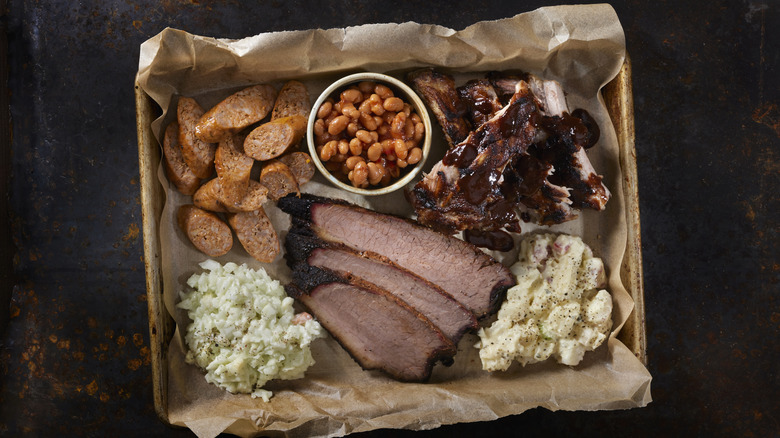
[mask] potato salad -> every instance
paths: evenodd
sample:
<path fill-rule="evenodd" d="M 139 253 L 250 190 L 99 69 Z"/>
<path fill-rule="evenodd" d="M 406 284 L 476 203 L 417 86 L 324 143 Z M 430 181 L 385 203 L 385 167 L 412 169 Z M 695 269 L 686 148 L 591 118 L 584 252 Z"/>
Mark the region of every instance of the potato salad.
<path fill-rule="evenodd" d="M 475 345 L 479 349 L 483 369 L 489 371 L 507 370 L 515 359 L 523 365 L 543 361 L 553 357 L 560 363 L 572 366 L 579 364 L 586 351 L 594 350 L 606 340 L 612 326 L 612 299 L 610 294 L 602 288 L 606 278 L 603 263 L 579 237 L 562 234 L 537 234 L 525 238 L 521 243 L 518 261 L 510 269 L 517 278 L 517 285 L 508 290 L 506 299 L 499 310 L 497 320 L 490 326 L 479 330 L 480 341 Z"/>

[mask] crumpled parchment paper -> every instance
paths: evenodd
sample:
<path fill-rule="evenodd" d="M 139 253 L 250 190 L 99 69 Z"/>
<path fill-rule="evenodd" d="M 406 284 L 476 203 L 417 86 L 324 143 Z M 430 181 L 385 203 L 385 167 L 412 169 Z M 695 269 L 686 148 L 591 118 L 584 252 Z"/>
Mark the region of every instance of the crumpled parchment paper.
<path fill-rule="evenodd" d="M 617 139 L 598 91 L 618 73 L 625 56 L 624 32 L 613 9 L 608 5 L 547 7 L 501 20 L 477 23 L 461 30 L 411 22 L 367 25 L 340 29 L 266 33 L 238 40 L 208 38 L 169 28 L 142 44 L 137 82 L 164 110 L 151 127 L 159 141 L 166 125 L 174 119 L 177 96 L 194 96 L 205 109 L 242 87 L 267 82 L 279 87 L 288 79 L 299 79 L 308 86 L 312 100 L 334 79 L 355 71 L 385 72 L 402 78 L 404 72 L 429 65 L 451 72 L 461 82 L 487 71 L 519 69 L 562 82 L 571 108 L 586 108 L 602 128 L 601 140 L 588 154 L 613 194 L 605 212 L 584 211 L 578 219 L 551 229 L 581 236 L 605 262 L 614 303 L 614 329 L 607 345 L 587 354 L 581 364 L 572 368 L 551 362 L 522 367 L 516 364 L 506 372 L 482 372 L 474 335 L 467 335 L 460 343 L 454 366 L 437 365 L 428 384 L 398 383 L 377 372 L 364 372 L 333 339 L 318 340 L 312 348 L 316 363 L 301 380 L 273 382 L 266 386 L 275 393 L 270 402 L 230 393 L 205 382 L 202 371 L 185 363 L 181 331 L 188 323 L 186 314 L 175 308 L 181 290 L 206 256 L 196 251 L 175 224 L 176 207 L 192 201 L 168 184 L 161 166 L 158 176 L 168 195 L 160 219 L 165 306 L 178 324 L 168 354 L 168 414 L 170 423 L 187 427 L 200 437 L 213 437 L 223 432 L 244 436 L 335 436 L 381 428 L 430 429 L 445 424 L 496 419 L 537 407 L 568 410 L 620 409 L 644 406 L 650 402 L 650 373 L 616 335 L 634 306 L 618 275 L 626 241 L 626 225 Z M 400 193 L 366 199 L 349 196 L 318 178 L 304 186 L 305 191 L 346 199 L 383 212 L 408 215 L 412 212 Z M 236 241 L 230 253 L 218 259 L 262 267 L 285 284 L 290 272 L 281 257 L 269 265 L 252 260 Z M 289 226 L 289 218 L 269 202 L 265 207 L 282 240 Z M 428 169 L 443 155 L 443 143 L 434 139 L 436 144 L 424 167 Z M 515 251 L 495 256 L 509 266 L 515 260 Z M 538 228 L 527 223 L 524 232 Z"/>

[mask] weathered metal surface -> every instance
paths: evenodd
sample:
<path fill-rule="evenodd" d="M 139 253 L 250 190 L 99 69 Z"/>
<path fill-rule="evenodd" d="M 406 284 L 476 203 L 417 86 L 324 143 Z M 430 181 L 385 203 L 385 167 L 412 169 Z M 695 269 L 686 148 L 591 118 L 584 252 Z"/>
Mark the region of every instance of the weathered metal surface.
<path fill-rule="evenodd" d="M 94 1 L 11 1 L 4 11 L 9 51 L 9 95 L 12 121 L 11 156 L 1 169 L 11 176 L 9 198 L 14 277 L 9 301 L 0 304 L 8 323 L 0 338 L 0 436 L 192 436 L 188 431 L 168 428 L 156 418 L 152 390 L 134 104 L 132 88 L 140 43 L 169 25 L 201 34 L 234 38 L 262 32 L 412 20 L 460 28 L 480 20 L 506 17 L 550 3 L 497 1 L 479 2 L 340 2 Z M 612 2 L 625 29 L 632 60 L 649 356 L 654 402 L 645 409 L 591 413 L 534 411 L 492 422 L 448 426 L 415 435 L 440 436 L 493 434 L 635 436 L 779 436 L 780 409 L 775 401 L 780 390 L 780 325 L 778 240 L 780 173 L 780 88 L 778 82 L 780 6 L 775 2 L 625 1 Z M 379 430 L 366 436 L 407 436 L 413 434 Z"/>

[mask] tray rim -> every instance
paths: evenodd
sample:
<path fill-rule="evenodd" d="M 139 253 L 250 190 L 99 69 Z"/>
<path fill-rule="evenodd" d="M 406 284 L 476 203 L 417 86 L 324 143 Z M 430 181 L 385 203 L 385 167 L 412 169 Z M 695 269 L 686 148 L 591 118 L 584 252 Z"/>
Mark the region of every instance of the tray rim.
<path fill-rule="evenodd" d="M 151 123 L 162 110 L 141 87 L 136 79 L 134 83 L 138 142 L 144 260 L 149 321 L 150 361 L 152 377 L 154 409 L 159 419 L 170 426 L 167 410 L 167 364 L 168 344 L 173 335 L 174 325 L 172 317 L 167 313 L 163 300 L 163 288 L 160 261 L 159 215 L 165 195 L 161 185 L 157 179 L 157 171 L 161 158 L 161 150 L 151 130 Z M 631 69 L 630 59 L 627 53 L 624 62 L 616 77 L 602 89 L 602 95 L 617 135 L 620 164 L 623 174 L 622 188 L 626 204 L 626 219 L 628 227 L 626 251 L 620 270 L 621 278 L 634 301 L 635 306 L 617 337 L 630 349 L 643 365 L 647 366 L 647 349 L 640 222 Z"/>

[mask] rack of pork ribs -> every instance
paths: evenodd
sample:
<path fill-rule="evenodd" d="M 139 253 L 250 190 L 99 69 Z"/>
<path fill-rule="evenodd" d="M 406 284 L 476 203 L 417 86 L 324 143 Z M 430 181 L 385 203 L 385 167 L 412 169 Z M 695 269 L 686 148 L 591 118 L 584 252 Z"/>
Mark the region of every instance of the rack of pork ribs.
<path fill-rule="evenodd" d="M 603 210 L 611 194 L 591 164 L 586 153 L 599 140 L 600 130 L 594 119 L 583 108 L 569 112 L 564 90 L 558 82 L 539 78 L 530 74 L 513 75 L 495 72 L 457 87 L 452 76 L 427 68 L 411 72 L 407 78 L 435 116 L 450 148 L 414 188 L 406 192 L 407 199 L 415 209 L 418 222 L 448 234 L 464 231 L 464 238 L 476 245 L 505 251 L 512 248 L 513 240 L 506 231 L 520 232 L 520 220 L 546 225 L 557 224 L 574 219 L 577 215 L 576 210 L 585 208 Z"/>
<path fill-rule="evenodd" d="M 305 306 L 365 370 L 380 370 L 397 380 L 419 382 L 429 380 L 435 362 L 451 364 L 459 341 L 466 332 L 475 330 L 479 319 L 495 313 L 507 289 L 516 283 L 508 269 L 470 243 L 420 225 L 411 220 L 365 209 L 343 201 L 303 194 L 279 199 L 278 206 L 291 216 L 292 225 L 285 239 L 285 258 L 292 271 L 292 281 L 285 286 L 288 294 Z"/>

